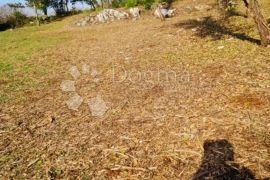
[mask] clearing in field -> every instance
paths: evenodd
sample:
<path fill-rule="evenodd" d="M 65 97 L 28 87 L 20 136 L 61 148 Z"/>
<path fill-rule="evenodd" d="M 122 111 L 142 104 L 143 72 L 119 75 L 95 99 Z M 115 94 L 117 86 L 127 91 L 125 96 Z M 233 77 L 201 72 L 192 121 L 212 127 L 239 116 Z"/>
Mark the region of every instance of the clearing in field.
<path fill-rule="evenodd" d="M 195 1 L 183 0 L 172 4 L 177 10 L 176 16 L 162 21 L 156 19 L 149 13 L 144 13 L 139 21 L 123 20 L 110 23 L 98 24 L 82 27 L 75 27 L 70 25 L 84 15 L 76 15 L 41 27 L 27 27 L 0 33 L 0 179 L 56 179 L 190 179 L 200 166 L 203 155 L 203 144 L 205 140 L 225 139 L 234 146 L 234 162 L 249 169 L 259 178 L 270 177 L 270 49 L 259 45 L 259 36 L 252 18 L 244 18 L 240 16 L 233 16 L 222 22 L 213 1 Z M 211 6 L 211 10 L 194 10 L 198 4 Z M 269 2 L 263 0 L 265 11 L 269 10 Z"/>

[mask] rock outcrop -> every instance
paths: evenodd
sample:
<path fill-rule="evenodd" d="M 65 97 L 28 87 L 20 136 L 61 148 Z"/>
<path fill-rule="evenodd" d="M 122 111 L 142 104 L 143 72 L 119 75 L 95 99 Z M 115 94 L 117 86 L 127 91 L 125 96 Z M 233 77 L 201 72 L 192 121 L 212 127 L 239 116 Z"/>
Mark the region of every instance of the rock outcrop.
<path fill-rule="evenodd" d="M 116 20 L 127 19 L 129 16 L 129 14 L 125 12 L 118 11 L 113 9 L 104 9 L 104 10 L 100 12 L 96 15 L 90 15 L 83 18 L 76 22 L 75 23 L 76 26 L 84 26 L 95 23 L 102 23 L 111 22 Z"/>

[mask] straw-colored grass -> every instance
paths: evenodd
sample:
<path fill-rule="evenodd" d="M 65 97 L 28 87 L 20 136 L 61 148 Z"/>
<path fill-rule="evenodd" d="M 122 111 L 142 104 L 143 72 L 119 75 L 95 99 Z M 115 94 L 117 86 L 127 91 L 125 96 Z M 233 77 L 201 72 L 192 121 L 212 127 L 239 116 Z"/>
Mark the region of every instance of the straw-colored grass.
<path fill-rule="evenodd" d="M 209 11 L 190 10 L 187 6 L 193 7 L 199 4 L 213 5 L 214 1 L 195 1 L 183 0 L 173 4 L 178 10 L 177 16 L 163 22 L 147 14 L 137 21 L 128 20 L 79 28 L 66 25 L 53 30 L 49 27 L 42 30 L 36 29 L 31 34 L 38 34 L 29 40 L 25 29 L 5 33 L 10 35 L 0 46 L 15 46 L 11 39 L 23 31 L 24 36 L 17 42 L 21 44 L 20 49 L 30 48 L 22 55 L 33 68 L 22 69 L 24 63 L 11 56 L 18 50 L 6 49 L 7 54 L 1 57 L 12 58 L 8 61 L 1 60 L 5 76 L 0 79 L 3 103 L 0 108 L 0 170 L 0 178 L 28 179 L 32 178 L 43 179 L 55 177 L 61 179 L 106 179 L 190 179 L 199 167 L 203 153 L 203 140 L 225 138 L 234 145 L 235 161 L 253 171 L 257 178 L 270 177 L 270 159 L 269 155 L 270 145 L 270 90 L 270 69 L 269 49 L 262 47 L 255 43 L 258 36 L 252 20 L 241 17 L 231 17 L 229 22 L 220 21 L 218 12 L 214 8 Z M 82 75 L 76 82 L 76 90 L 85 100 L 79 110 L 74 112 L 68 109 L 65 102 L 71 95 L 60 91 L 61 80 L 73 80 L 68 70 L 75 65 L 80 69 L 83 64 L 88 64 L 91 70 L 95 69 L 100 72 L 100 80 L 96 83 L 90 75 Z M 86 100 L 100 94 L 110 107 L 103 118 L 91 117 Z M 29 42 L 36 41 L 33 52 L 28 44 L 22 42 L 24 38 Z M 210 16 L 208 24 L 201 26 L 199 22 Z M 32 81 L 22 81 L 23 87 L 19 82 L 25 76 Z M 18 81 L 18 85 L 13 90 L 8 87 Z M 239 37 L 236 33 L 244 33 L 244 40 Z M 38 40 L 49 38 L 45 44 Z M 37 83 L 39 87 L 33 88 L 32 82 Z M 157 75 L 168 71 L 168 79 L 166 75 Z M 36 47 L 42 47 L 42 51 L 37 51 Z M 170 75 L 173 71 L 178 77 Z M 59 37 L 62 43 L 56 43 Z M 27 82 L 31 83 L 30 87 L 26 86 Z M 186 22 L 194 22 L 187 26 Z M 130 75 L 124 80 L 124 75 Z M 9 100 L 6 96 L 15 98 Z M 17 100 L 25 97 L 24 101 Z M 18 93 L 14 90 L 19 87 Z"/>

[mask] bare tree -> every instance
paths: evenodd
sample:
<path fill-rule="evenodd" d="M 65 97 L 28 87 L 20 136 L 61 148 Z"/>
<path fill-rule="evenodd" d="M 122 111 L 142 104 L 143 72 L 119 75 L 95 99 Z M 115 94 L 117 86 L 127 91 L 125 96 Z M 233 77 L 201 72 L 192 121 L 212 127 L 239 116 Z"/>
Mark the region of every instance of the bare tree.
<path fill-rule="evenodd" d="M 243 1 L 248 9 L 249 13 L 254 20 L 260 35 L 261 40 L 261 44 L 264 46 L 266 46 L 270 45 L 270 29 L 267 24 L 267 22 L 263 16 L 261 11 L 260 6 L 257 0 L 243 0 Z"/>
<path fill-rule="evenodd" d="M 39 27 L 40 23 L 38 12 L 38 8 L 39 10 L 41 6 L 40 0 L 26 0 L 27 2 L 27 6 L 32 7 L 33 7 L 35 12 L 36 22 Z"/>
<path fill-rule="evenodd" d="M 261 45 L 265 46 L 269 46 L 270 44 L 270 29 L 268 25 L 266 20 L 262 14 L 260 6 L 258 0 L 243 0 L 244 3 L 247 9 L 248 14 L 254 19 L 255 23 L 259 33 L 261 41 Z M 219 7 L 224 10 L 225 14 L 229 9 L 230 11 L 230 5 L 232 5 L 237 4 L 230 0 L 218 0 Z"/>

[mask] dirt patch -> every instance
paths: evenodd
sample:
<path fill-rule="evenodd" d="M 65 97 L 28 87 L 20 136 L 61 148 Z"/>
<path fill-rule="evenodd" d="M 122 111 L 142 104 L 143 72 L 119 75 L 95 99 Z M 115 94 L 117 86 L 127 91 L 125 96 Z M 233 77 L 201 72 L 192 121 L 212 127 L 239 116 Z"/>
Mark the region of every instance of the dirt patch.
<path fill-rule="evenodd" d="M 231 99 L 231 103 L 235 104 L 237 106 L 247 108 L 257 108 L 264 107 L 268 105 L 270 101 L 270 97 L 258 94 L 254 94 L 246 93 L 248 94 L 243 94 L 236 96 Z"/>

